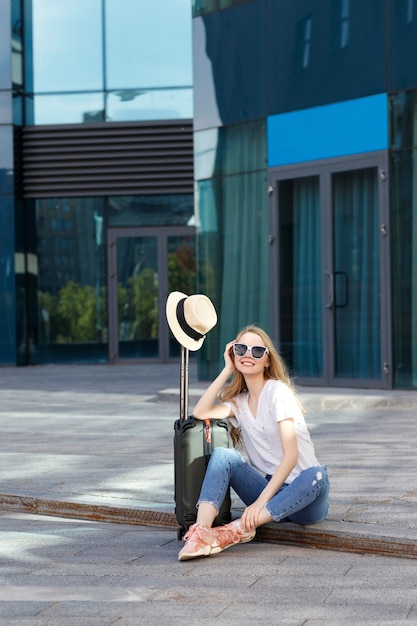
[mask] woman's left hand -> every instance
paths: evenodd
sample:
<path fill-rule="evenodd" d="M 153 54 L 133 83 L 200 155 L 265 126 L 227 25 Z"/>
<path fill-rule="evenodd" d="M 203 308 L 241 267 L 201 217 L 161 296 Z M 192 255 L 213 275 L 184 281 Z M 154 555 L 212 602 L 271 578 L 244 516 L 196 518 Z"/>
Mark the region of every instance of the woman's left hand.
<path fill-rule="evenodd" d="M 259 517 L 261 512 L 266 504 L 256 501 L 246 508 L 243 513 L 241 519 L 241 523 L 245 529 L 250 530 L 256 528 L 259 524 Z"/>

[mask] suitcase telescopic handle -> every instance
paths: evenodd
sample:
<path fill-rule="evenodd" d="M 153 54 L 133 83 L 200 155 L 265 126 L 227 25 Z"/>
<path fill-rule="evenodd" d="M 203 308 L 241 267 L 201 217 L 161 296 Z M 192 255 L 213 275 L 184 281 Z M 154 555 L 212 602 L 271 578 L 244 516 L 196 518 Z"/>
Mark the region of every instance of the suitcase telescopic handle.
<path fill-rule="evenodd" d="M 181 354 L 180 375 L 180 424 L 186 419 L 188 415 L 189 379 L 189 350 L 182 345 L 180 353 Z"/>

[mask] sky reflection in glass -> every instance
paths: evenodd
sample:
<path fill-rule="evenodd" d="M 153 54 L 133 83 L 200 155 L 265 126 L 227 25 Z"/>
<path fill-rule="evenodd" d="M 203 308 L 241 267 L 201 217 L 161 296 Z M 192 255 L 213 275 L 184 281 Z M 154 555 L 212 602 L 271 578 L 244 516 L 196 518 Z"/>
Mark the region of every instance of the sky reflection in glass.
<path fill-rule="evenodd" d="M 72 0 L 66 3 L 53 0 L 33 0 L 33 56 L 34 124 L 77 123 L 106 120 L 121 121 L 151 119 L 191 118 L 193 114 L 192 97 L 192 72 L 191 9 L 189 0 L 159 0 L 156 4 L 145 0 Z"/>

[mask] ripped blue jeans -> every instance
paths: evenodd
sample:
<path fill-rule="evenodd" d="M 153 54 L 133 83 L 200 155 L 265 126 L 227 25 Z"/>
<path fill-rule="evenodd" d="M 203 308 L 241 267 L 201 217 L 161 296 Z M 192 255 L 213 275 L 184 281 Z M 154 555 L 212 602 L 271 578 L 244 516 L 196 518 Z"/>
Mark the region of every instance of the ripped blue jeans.
<path fill-rule="evenodd" d="M 328 511 L 329 482 L 327 470 L 327 466 L 318 466 L 305 469 L 290 483 L 284 483 L 279 490 L 265 506 L 274 522 L 289 521 L 304 525 L 317 523 L 325 519 Z M 242 501 L 248 506 L 258 498 L 270 479 L 270 476 L 264 476 L 246 462 L 242 455 L 236 449 L 217 447 L 212 454 L 207 469 L 197 506 L 203 502 L 213 504 L 219 510 L 229 486 L 233 488 Z"/>

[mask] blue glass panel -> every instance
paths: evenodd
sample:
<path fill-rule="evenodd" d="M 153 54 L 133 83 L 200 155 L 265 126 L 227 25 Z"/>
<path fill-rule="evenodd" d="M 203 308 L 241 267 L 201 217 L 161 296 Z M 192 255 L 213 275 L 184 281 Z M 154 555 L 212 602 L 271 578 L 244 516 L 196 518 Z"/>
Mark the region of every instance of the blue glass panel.
<path fill-rule="evenodd" d="M 386 149 L 388 145 L 388 106 L 386 93 L 376 96 L 272 116 L 268 120 L 268 163 L 269 167 L 362 153 Z"/>
<path fill-rule="evenodd" d="M 106 252 L 106 234 L 103 225 L 103 198 L 54 198 L 36 201 L 36 215 L 38 276 L 37 311 L 38 326 L 36 330 L 38 358 L 41 362 L 70 361 L 99 361 L 105 359 L 107 347 Z"/>
<path fill-rule="evenodd" d="M 153 2 L 146 0 L 105 0 L 106 62 L 106 90 L 178 86 L 192 86 L 192 53 L 191 30 L 192 13 L 189 0 L 160 0 Z"/>
<path fill-rule="evenodd" d="M 33 38 L 32 15 L 32 6 L 33 0 L 22 0 L 23 12 L 24 12 L 23 29 L 24 51 L 24 87 L 26 92 L 33 93 Z M 34 123 L 30 119 L 28 123 Z"/>
<path fill-rule="evenodd" d="M 266 23 L 268 46 L 268 114 L 274 114 L 321 105 L 332 102 L 354 99 L 380 93 L 386 91 L 384 60 L 384 6 L 381 0 L 367 0 L 363 2 L 356 0 L 328 0 L 321 2 L 310 0 L 299 2 L 292 0 L 282 0 L 268 3 L 268 18 Z"/>
<path fill-rule="evenodd" d="M 23 23 L 21 11 L 22 9 L 21 4 L 21 0 L 11 0 L 12 8 L 12 76 L 13 86 L 20 89 L 23 88 L 23 42 L 22 23 Z"/>
<path fill-rule="evenodd" d="M 0 124 L 11 124 L 13 120 L 12 100 L 11 93 L 12 92 L 0 92 Z"/>
<path fill-rule="evenodd" d="M 394 383 L 395 387 L 410 388 L 417 389 L 417 251 L 416 240 L 417 206 L 415 201 L 416 193 L 416 174 L 417 150 L 392 150 L 390 173 L 391 205 L 391 249 L 393 321 L 393 363 Z"/>
<path fill-rule="evenodd" d="M 417 53 L 417 5 L 415 0 L 388 0 L 387 4 L 387 41 L 386 46 L 388 58 L 387 66 L 388 76 L 388 84 L 387 91 L 395 91 L 417 87 L 417 69 L 415 61 Z"/>
<path fill-rule="evenodd" d="M 21 94 L 13 96 L 12 104 L 13 110 L 13 121 L 16 126 L 21 126 L 23 123 L 23 98 Z"/>
<path fill-rule="evenodd" d="M 156 237 L 147 236 L 143 237 L 119 237 L 117 241 L 117 300 L 119 324 L 118 330 L 119 354 L 120 359 L 152 357 L 158 357 L 158 342 L 159 333 L 158 318 L 158 309 L 154 304 L 158 299 L 158 281 L 159 277 L 158 254 L 158 242 Z"/>
<path fill-rule="evenodd" d="M 265 117 L 265 54 L 266 46 L 264 33 L 266 17 L 264 0 L 260 0 L 193 19 L 194 80 L 195 96 L 194 102 L 195 128 L 198 130 Z"/>
<path fill-rule="evenodd" d="M 415 130 L 415 120 L 417 108 L 417 89 L 410 91 L 403 91 L 389 96 L 389 105 L 391 114 L 390 119 L 390 148 L 394 150 L 404 148 L 409 148 L 417 145 L 417 138 Z"/>
<path fill-rule="evenodd" d="M 176 195 L 150 196 L 126 196 L 110 197 L 108 200 L 108 220 L 109 226 L 127 227 L 130 226 L 147 226 L 190 225 L 194 215 L 194 209 L 193 196 L 186 194 L 178 194 Z"/>
<path fill-rule="evenodd" d="M 13 193 L 13 131 L 11 126 L 0 126 L 0 194 L 9 194 Z"/>
<path fill-rule="evenodd" d="M 180 89 L 126 89 L 107 94 L 106 101 L 106 121 L 122 121 L 162 119 L 191 119 L 193 116 L 193 92 L 191 87 Z"/>
<path fill-rule="evenodd" d="M 417 134 L 415 125 L 415 121 L 417 113 L 417 89 L 413 90 L 400 92 L 389 96 L 390 108 L 390 148 L 393 150 L 398 150 L 406 148 L 412 148 L 417 146 Z M 396 158 L 398 158 L 399 152 L 396 152 Z"/>
<path fill-rule="evenodd" d="M 11 27 L 10 29 L 11 21 L 11 6 L 10 2 L 0 2 L 0 89 L 10 89 L 11 85 Z"/>
<path fill-rule="evenodd" d="M 225 343 L 243 326 L 254 321 L 267 328 L 269 316 L 268 301 L 268 256 L 267 235 L 268 219 L 265 174 L 266 151 L 264 121 L 253 122 L 197 133 L 198 166 L 196 196 L 197 207 L 196 214 L 198 237 L 199 289 L 213 298 L 223 325 L 206 338 L 204 357 L 208 359 L 211 370 L 204 373 L 211 379 L 220 364 Z M 256 255 L 248 254 L 248 250 L 257 250 Z M 212 176 L 207 180 L 201 179 Z"/>
<path fill-rule="evenodd" d="M 33 0 L 32 4 L 33 16 L 33 75 L 35 92 L 51 92 L 85 90 L 90 91 L 103 88 L 102 0 L 73 0 L 66 2 L 58 2 L 54 0 Z"/>
<path fill-rule="evenodd" d="M 222 125 L 223 121 L 220 115 L 220 104 L 218 100 L 217 92 L 211 60 L 208 55 L 207 50 L 207 36 L 205 22 L 202 18 L 193 19 L 193 37 L 194 83 L 194 118 L 195 130 L 209 129 L 213 127 L 218 127 Z"/>
<path fill-rule="evenodd" d="M 14 258 L 14 222 L 13 199 L 10 195 L 0 199 L 0 315 L 0 364 L 15 364 L 16 360 L 15 329 L 15 281 Z"/>
<path fill-rule="evenodd" d="M 62 124 L 104 121 L 104 97 L 102 93 L 86 93 L 84 94 L 66 94 L 56 95 L 34 96 L 33 101 L 34 118 L 33 124 Z"/>

